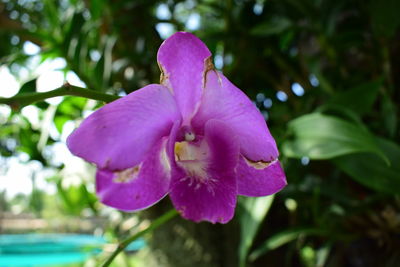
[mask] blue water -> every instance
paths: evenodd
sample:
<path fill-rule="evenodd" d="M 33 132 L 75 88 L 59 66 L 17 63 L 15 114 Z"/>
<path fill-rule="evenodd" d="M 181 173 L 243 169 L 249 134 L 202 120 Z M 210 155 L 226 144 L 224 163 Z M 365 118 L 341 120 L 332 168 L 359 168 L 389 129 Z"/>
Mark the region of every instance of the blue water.
<path fill-rule="evenodd" d="M 100 252 L 102 247 L 105 243 L 104 238 L 87 235 L 65 234 L 26 234 L 22 235 L 0 235 L 0 267 L 10 267 L 23 266 L 27 267 L 53 265 L 57 264 L 59 265 L 63 264 L 78 263 L 84 262 L 87 258 Z"/>
<path fill-rule="evenodd" d="M 76 263 L 82 263 L 90 257 L 101 252 L 102 247 L 107 242 L 101 237 L 97 237 L 89 235 L 67 234 L 24 234 L 20 235 L 0 235 L 0 267 L 36 267 L 50 265 L 60 265 Z M 131 243 L 126 249 L 128 251 L 135 251 L 140 249 L 146 245 L 144 239 L 138 239 Z"/>

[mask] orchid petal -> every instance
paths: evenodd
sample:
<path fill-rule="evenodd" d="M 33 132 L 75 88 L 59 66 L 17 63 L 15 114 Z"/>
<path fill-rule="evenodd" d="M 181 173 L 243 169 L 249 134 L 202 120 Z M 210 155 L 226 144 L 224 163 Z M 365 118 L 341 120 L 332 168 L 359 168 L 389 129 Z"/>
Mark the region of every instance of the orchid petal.
<path fill-rule="evenodd" d="M 158 52 L 157 59 L 162 72 L 161 77 L 161 83 L 170 89 L 173 93 L 183 117 L 187 118 L 191 117 L 199 103 L 201 98 L 205 71 L 209 68 L 211 53 L 203 42 L 191 33 L 179 32 L 173 35 L 163 42 Z"/>
<path fill-rule="evenodd" d="M 206 86 L 204 90 L 202 101 L 198 111 L 192 120 L 192 125 L 196 132 L 202 133 L 205 122 L 212 118 L 224 121 L 232 128 L 232 134 L 236 134 L 240 145 L 241 153 L 248 158 L 254 161 L 264 161 L 268 162 L 274 160 L 278 157 L 278 151 L 274 140 L 269 131 L 264 118 L 257 108 L 243 92 L 235 86 L 221 73 L 214 71 L 208 71 L 206 78 Z"/>
<path fill-rule="evenodd" d="M 276 160 L 271 163 L 252 162 L 245 158 L 246 157 L 241 156 L 236 170 L 237 174 L 238 190 L 238 194 L 248 196 L 254 197 L 265 196 L 273 194 L 279 191 L 287 185 L 286 178 L 283 170 L 281 166 L 279 161 Z"/>
<path fill-rule="evenodd" d="M 168 136 L 174 121 L 180 120 L 180 115 L 174 100 L 168 89 L 160 85 L 149 85 L 111 103 L 104 106 L 92 114 L 82 122 L 79 128 L 74 131 L 67 140 L 67 144 L 71 152 L 77 156 L 81 157 L 88 161 L 96 164 L 99 168 L 113 170 L 123 170 L 139 164 L 154 145 L 161 137 Z"/>
<path fill-rule="evenodd" d="M 225 223 L 232 219 L 236 203 L 237 190 L 236 177 L 234 170 L 237 164 L 239 148 L 232 136 L 230 132 L 230 128 L 222 122 L 215 120 L 209 120 L 205 127 L 205 137 L 199 142 L 206 142 L 201 144 L 208 148 L 204 168 L 199 170 L 198 173 L 204 173 L 203 177 L 196 177 L 185 171 L 185 168 L 176 168 L 172 178 L 170 197 L 176 209 L 181 213 L 183 217 L 197 222 L 205 220 L 214 223 Z"/>
<path fill-rule="evenodd" d="M 162 138 L 147 155 L 144 161 L 136 166 L 122 171 L 115 172 L 104 169 L 97 170 L 96 181 L 96 191 L 102 203 L 120 210 L 129 211 L 137 211 L 148 207 L 154 204 L 163 198 L 168 192 L 170 184 L 171 168 L 167 154 L 167 138 Z"/>

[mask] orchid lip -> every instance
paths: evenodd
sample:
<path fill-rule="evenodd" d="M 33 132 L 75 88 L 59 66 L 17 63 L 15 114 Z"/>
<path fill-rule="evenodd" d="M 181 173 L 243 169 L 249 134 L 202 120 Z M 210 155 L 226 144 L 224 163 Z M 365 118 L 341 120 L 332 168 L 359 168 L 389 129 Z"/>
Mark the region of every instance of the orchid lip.
<path fill-rule="evenodd" d="M 192 177 L 197 181 L 202 181 L 207 180 L 208 175 L 207 174 L 207 157 L 209 153 L 209 149 L 205 141 L 198 144 L 191 142 L 185 141 L 180 142 L 175 142 L 175 159 L 178 166 L 184 170 L 188 177 Z"/>

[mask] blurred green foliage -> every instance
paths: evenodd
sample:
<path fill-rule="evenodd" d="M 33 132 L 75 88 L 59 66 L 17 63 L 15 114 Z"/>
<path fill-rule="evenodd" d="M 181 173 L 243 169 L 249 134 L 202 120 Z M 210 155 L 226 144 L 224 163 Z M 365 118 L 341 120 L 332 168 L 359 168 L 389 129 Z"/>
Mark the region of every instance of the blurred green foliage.
<path fill-rule="evenodd" d="M 335 0 L 228 0 L 224 1 L 208 0 L 124 0 L 116 1 L 94 0 L 90 1 L 70 0 L 0 0 L 0 64 L 8 66 L 17 77 L 33 56 L 24 53 L 24 44 L 29 41 L 40 47 L 39 60 L 63 58 L 67 63 L 62 72 L 72 71 L 92 90 L 121 95 L 129 93 L 149 83 L 157 83 L 160 75 L 156 61 L 156 52 L 165 35 L 181 30 L 191 31 L 204 41 L 213 53 L 216 66 L 252 99 L 265 116 L 269 127 L 279 146 L 289 185 L 278 195 L 269 210 L 270 200 L 265 200 L 265 205 L 243 201 L 239 220 L 242 224 L 241 260 L 252 266 L 324 266 L 397 266 L 400 259 L 400 133 L 398 129 L 400 73 L 400 0 Z M 55 163 L 45 149 L 62 140 L 47 134 L 44 117 L 53 109 L 51 121 L 61 135 L 67 122 L 78 123 L 86 111 L 93 110 L 102 104 L 75 97 L 65 97 L 58 105 L 41 102 L 35 104 L 39 111 L 40 125 L 34 125 L 16 110 L 12 111 L 1 126 L 0 137 L 0 154 L 5 159 L 24 153 L 30 161 L 39 161 L 45 167 L 60 171 L 65 167 L 63 163 Z M 49 181 L 56 184 L 63 214 L 79 215 L 88 208 L 94 215 L 100 211 L 92 191 L 93 182 L 86 182 L 64 189 L 61 174 Z M 36 93 L 36 78 L 33 74 L 27 81 L 21 81 L 20 93 Z M 34 190 L 30 202 L 30 209 L 36 211 L 45 209 L 40 193 Z M 8 207 L 2 192 L 0 196 L 0 206 Z"/>

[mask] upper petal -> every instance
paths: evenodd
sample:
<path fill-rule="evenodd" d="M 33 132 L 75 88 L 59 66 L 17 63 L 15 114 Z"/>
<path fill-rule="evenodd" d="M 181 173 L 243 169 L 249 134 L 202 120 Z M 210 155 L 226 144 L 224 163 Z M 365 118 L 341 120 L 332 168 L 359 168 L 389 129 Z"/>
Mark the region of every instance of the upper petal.
<path fill-rule="evenodd" d="M 139 164 L 154 145 L 161 137 L 168 136 L 174 121 L 180 121 L 180 114 L 178 110 L 174 99 L 166 87 L 159 85 L 149 85 L 111 103 L 104 106 L 92 114 L 82 122 L 80 126 L 68 137 L 67 142 L 68 147 L 72 153 L 90 162 L 94 163 L 101 168 L 106 168 L 110 170 L 123 170 Z"/>
<path fill-rule="evenodd" d="M 222 122 L 215 120 L 209 120 L 205 127 L 205 135 L 200 144 L 198 153 L 191 148 L 193 153 L 189 153 L 189 158 L 196 154 L 201 155 L 199 159 L 204 159 L 204 162 L 195 162 L 195 160 L 188 160 L 189 165 L 185 167 L 185 163 L 178 167 L 173 169 L 173 177 L 171 183 L 171 188 L 170 197 L 176 209 L 181 213 L 183 217 L 197 222 L 205 220 L 214 223 L 218 222 L 225 223 L 232 219 L 236 205 L 237 191 L 235 168 L 237 164 L 239 149 L 235 139 L 230 133 L 230 128 Z M 196 163 L 201 165 L 191 165 Z"/>
<path fill-rule="evenodd" d="M 173 93 L 183 117 L 187 118 L 191 117 L 201 98 L 205 71 L 208 67 L 209 62 L 208 60 L 211 56 L 210 52 L 203 42 L 191 33 L 179 32 L 173 35 L 163 42 L 158 51 L 157 59 L 162 72 L 161 79 L 161 83 L 169 88 Z"/>
<path fill-rule="evenodd" d="M 270 163 L 256 162 L 252 162 L 248 160 L 244 157 L 240 156 L 239 162 L 236 170 L 237 174 L 238 190 L 238 194 L 248 196 L 254 197 L 265 196 L 273 194 L 279 191 L 287 185 L 285 174 L 278 160 L 276 160 Z"/>
<path fill-rule="evenodd" d="M 146 208 L 154 204 L 164 197 L 168 192 L 170 184 L 171 168 L 167 154 L 167 139 L 165 136 L 162 141 L 161 139 L 147 155 L 144 161 L 136 166 L 119 172 L 115 172 L 104 169 L 97 171 L 96 180 L 96 191 L 102 203 L 115 208 L 126 211 L 134 211 Z"/>
<path fill-rule="evenodd" d="M 205 124 L 209 119 L 218 119 L 223 121 L 229 125 L 232 129 L 232 134 L 236 134 L 240 145 L 241 153 L 253 161 L 272 161 L 278 157 L 278 152 L 275 141 L 270 133 L 264 118 L 260 112 L 256 107 L 244 93 L 230 82 L 223 74 L 215 71 L 209 71 L 206 76 L 206 84 L 200 106 L 198 111 L 192 120 L 192 125 L 196 132 L 202 132 Z"/>

